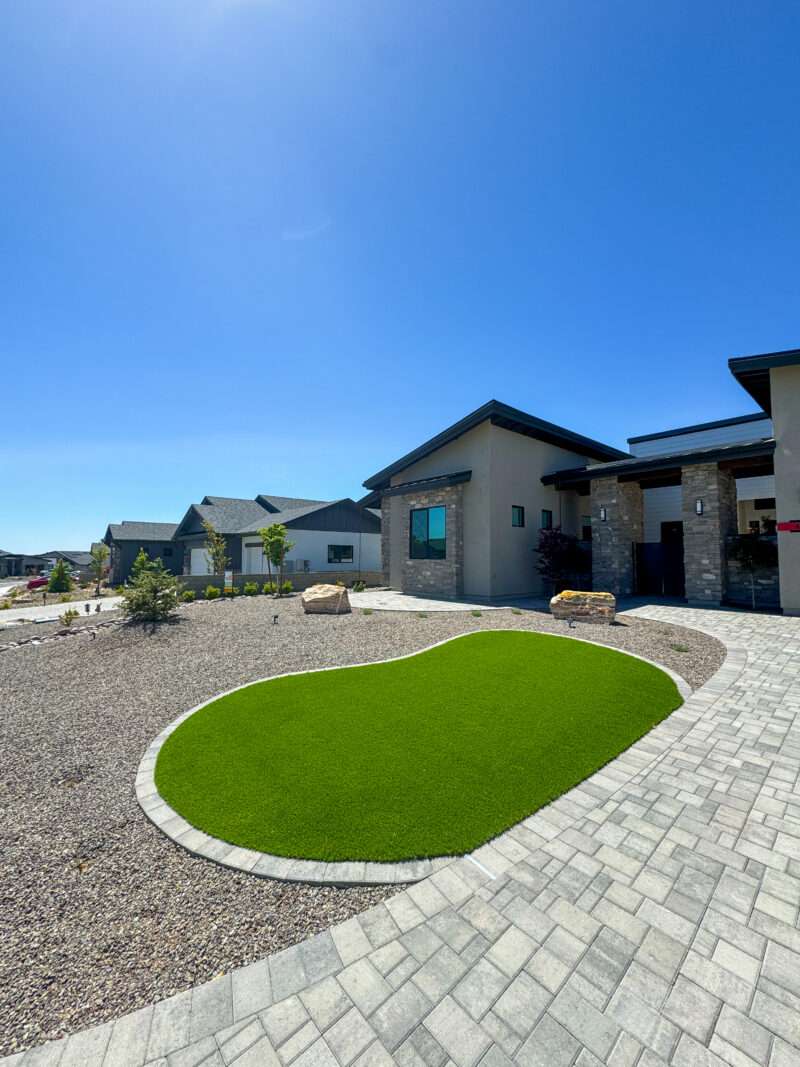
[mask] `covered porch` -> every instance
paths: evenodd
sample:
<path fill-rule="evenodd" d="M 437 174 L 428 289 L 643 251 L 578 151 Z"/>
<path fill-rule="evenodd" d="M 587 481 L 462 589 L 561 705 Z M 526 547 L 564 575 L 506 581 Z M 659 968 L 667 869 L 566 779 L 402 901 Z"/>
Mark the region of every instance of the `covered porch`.
<path fill-rule="evenodd" d="M 650 457 L 638 457 L 549 474 L 541 480 L 562 492 L 588 498 L 592 531 L 592 588 L 610 591 L 619 596 L 643 595 L 682 598 L 695 605 L 750 604 L 753 588 L 760 608 L 779 607 L 778 566 L 760 568 L 754 579 L 735 559 L 735 544 L 742 536 L 777 542 L 773 459 L 774 439 L 760 439 Z"/>

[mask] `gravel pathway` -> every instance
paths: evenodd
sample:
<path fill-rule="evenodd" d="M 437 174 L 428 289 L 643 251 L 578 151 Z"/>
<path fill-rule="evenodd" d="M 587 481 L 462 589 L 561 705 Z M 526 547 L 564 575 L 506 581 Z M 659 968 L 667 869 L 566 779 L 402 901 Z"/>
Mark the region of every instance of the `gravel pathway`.
<path fill-rule="evenodd" d="M 41 645 L 26 645 L 0 653 L 1 743 L 5 764 L 0 789 L 0 988 L 0 1053 L 11 1053 L 117 1016 L 288 946 L 389 896 L 395 890 L 314 888 L 255 879 L 194 857 L 174 845 L 146 820 L 135 801 L 133 783 L 139 759 L 155 735 L 182 711 L 235 685 L 285 671 L 387 658 L 463 632 L 507 626 L 564 633 L 564 625 L 539 612 L 440 613 L 421 620 L 415 614 L 382 612 L 338 617 L 303 616 L 298 596 L 277 602 L 261 597 L 183 606 L 175 622 L 153 631 L 120 626 Z M 725 649 L 712 638 L 674 625 L 622 617 L 618 626 L 578 628 L 578 633 L 666 664 L 697 687 L 722 664 Z"/>

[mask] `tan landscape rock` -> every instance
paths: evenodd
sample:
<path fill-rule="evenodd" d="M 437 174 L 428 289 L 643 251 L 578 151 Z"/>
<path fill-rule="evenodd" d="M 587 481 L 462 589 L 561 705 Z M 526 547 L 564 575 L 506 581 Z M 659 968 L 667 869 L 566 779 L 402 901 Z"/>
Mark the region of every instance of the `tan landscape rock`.
<path fill-rule="evenodd" d="M 553 616 L 559 619 L 565 619 L 572 618 L 578 621 L 597 623 L 610 624 L 615 621 L 616 602 L 615 596 L 609 593 L 601 592 L 588 592 L 565 590 L 552 598 L 550 602 L 550 609 Z"/>
<path fill-rule="evenodd" d="M 317 584 L 303 591 L 301 595 L 303 609 L 305 613 L 316 613 L 339 614 L 349 613 L 351 609 L 346 588 L 342 586 L 323 584 Z"/>

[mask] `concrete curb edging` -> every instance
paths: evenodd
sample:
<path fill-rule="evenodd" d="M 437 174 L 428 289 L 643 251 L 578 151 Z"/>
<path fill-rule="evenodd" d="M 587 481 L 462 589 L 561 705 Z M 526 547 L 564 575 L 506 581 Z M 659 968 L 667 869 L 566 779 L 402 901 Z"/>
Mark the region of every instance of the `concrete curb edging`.
<path fill-rule="evenodd" d="M 138 767 L 135 783 L 136 799 L 148 819 L 177 844 L 192 854 L 211 860 L 229 868 L 262 877 L 283 881 L 342 887 L 357 885 L 372 886 L 417 882 L 458 860 L 462 856 L 443 856 L 395 863 L 360 861 L 332 862 L 286 858 L 235 845 L 205 833 L 188 822 L 161 797 L 154 779 L 155 766 L 161 748 L 168 737 L 194 713 L 224 697 L 261 682 L 300 675 L 394 662 L 416 656 L 479 631 L 468 631 L 407 654 L 371 662 L 290 672 L 250 682 L 217 695 L 185 712 L 168 725 L 150 744 Z M 648 663 L 672 677 L 684 702 L 691 694 L 691 688 L 681 676 L 662 665 L 640 656 L 571 634 L 558 635 L 546 634 L 546 636 L 561 636 L 606 648 Z M 476 848 L 475 853 L 492 844 L 493 839 Z M 508 632 L 520 632 L 511 628 L 501 628 Z"/>

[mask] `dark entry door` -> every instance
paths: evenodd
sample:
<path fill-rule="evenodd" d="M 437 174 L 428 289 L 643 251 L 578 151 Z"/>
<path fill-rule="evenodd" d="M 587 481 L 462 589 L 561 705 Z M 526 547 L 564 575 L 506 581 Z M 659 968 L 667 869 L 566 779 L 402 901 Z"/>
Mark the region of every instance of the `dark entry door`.
<path fill-rule="evenodd" d="M 637 594 L 649 596 L 666 596 L 678 598 L 685 596 L 685 581 L 683 544 L 682 540 L 642 543 L 636 544 L 636 570 Z"/>

